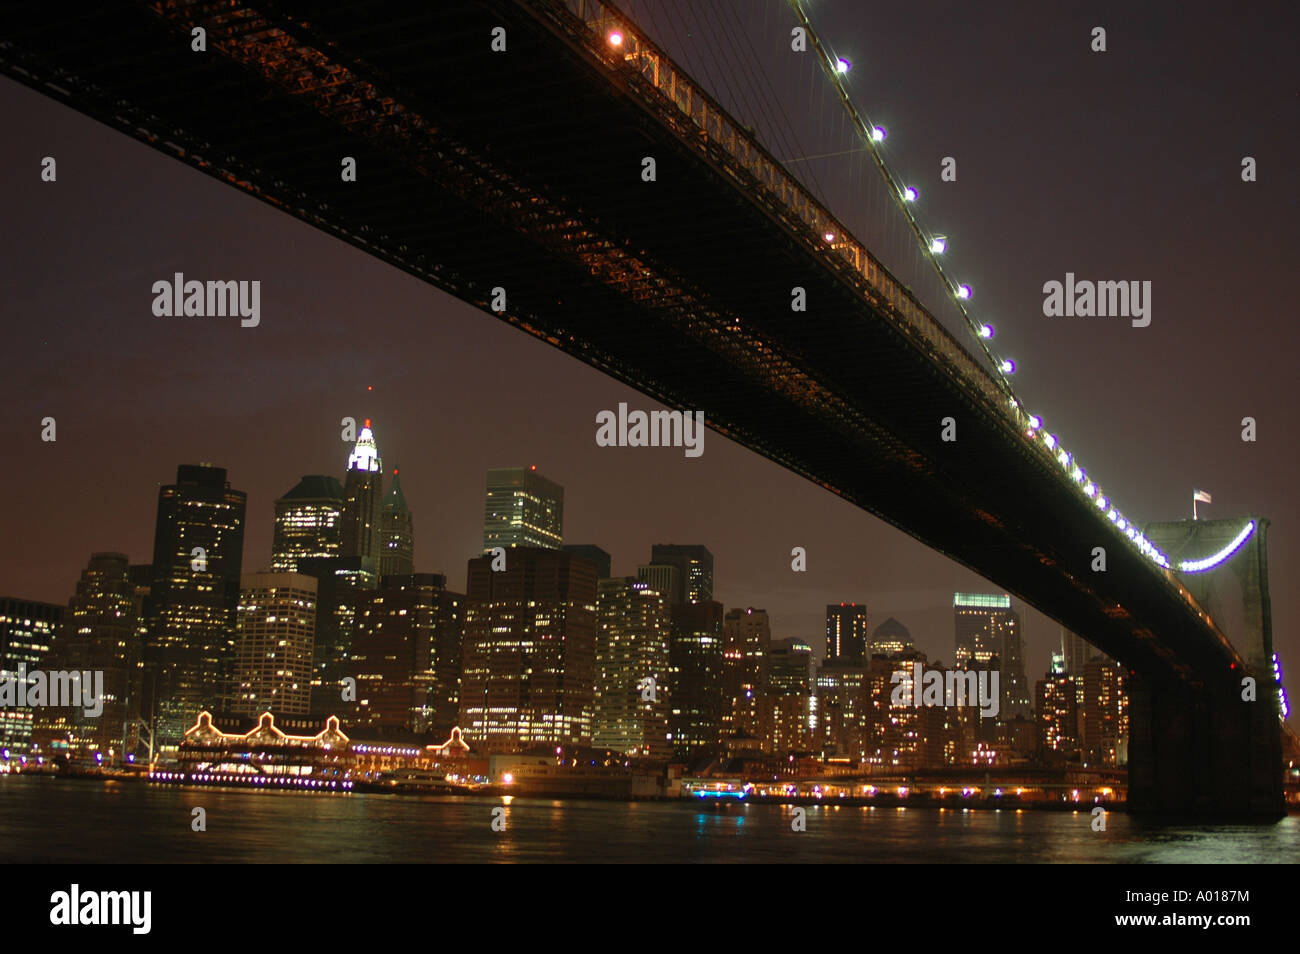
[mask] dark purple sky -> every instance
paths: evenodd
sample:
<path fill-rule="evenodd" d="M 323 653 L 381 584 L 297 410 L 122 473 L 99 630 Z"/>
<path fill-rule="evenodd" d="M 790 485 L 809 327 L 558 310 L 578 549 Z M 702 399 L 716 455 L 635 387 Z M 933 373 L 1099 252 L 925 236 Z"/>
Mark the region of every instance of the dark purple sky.
<path fill-rule="evenodd" d="M 952 591 L 996 588 L 834 496 L 710 432 L 698 460 L 673 449 L 597 448 L 594 420 L 599 409 L 657 406 L 598 372 L 400 272 L 14 83 L 0 79 L 4 365 L 0 383 L 0 539 L 0 593 L 65 602 L 90 552 L 107 548 L 150 559 L 157 485 L 173 480 L 177 463 L 213 461 L 250 497 L 245 569 L 269 562 L 272 502 L 306 473 L 342 473 L 348 451 L 339 439 L 339 418 L 372 416 L 385 465 L 398 465 L 417 528 L 416 569 L 445 571 L 457 588 L 481 542 L 484 473 L 488 467 L 531 464 L 566 488 L 566 541 L 597 543 L 613 553 L 615 574 L 633 573 L 654 542 L 705 543 L 715 554 L 719 600 L 770 609 L 776 637 L 799 635 L 822 650 L 826 602 L 866 601 L 875 623 L 896 615 L 932 656 L 952 660 Z M 1296 419 L 1297 90 L 1295 5 L 1099 4 L 1075 14 L 1039 4 L 869 4 L 815 0 L 808 9 L 828 42 L 855 64 L 849 79 L 857 104 L 888 131 L 887 160 L 921 190 L 920 221 L 949 237 L 952 273 L 975 288 L 974 314 L 997 325 L 999 345 L 1018 361 L 1017 390 L 1134 520 L 1189 517 L 1193 486 L 1215 495 L 1207 517 L 1260 513 L 1273 521 L 1270 552 L 1275 638 L 1285 666 L 1300 668 Z M 808 157 L 853 145 L 810 60 L 789 52 L 792 17 L 782 0 L 688 4 L 644 1 L 634 7 L 653 35 L 777 148 L 770 119 L 737 106 L 764 76 Z M 862 156 L 806 164 L 832 208 L 906 278 L 917 258 Z M 154 318 L 150 285 L 179 271 L 198 279 L 261 279 L 262 324 Z M 1073 270 L 1079 278 L 1152 281 L 1152 325 L 1141 330 L 1120 319 L 1049 319 L 1042 315 L 1042 285 Z M 1029 678 L 1039 678 L 1058 639 L 1057 625 L 1033 610 L 1026 613 Z M 39 182 L 40 158 L 58 158 L 58 183 Z M 790 572 L 790 549 L 808 548 L 808 573 Z M 941 157 L 957 158 L 958 182 L 939 182 Z M 57 418 L 58 442 L 40 442 L 40 419 Z M 1242 443 L 1239 421 L 1257 418 L 1259 442 Z M 1089 51 L 1092 27 L 1106 27 L 1108 52 Z M 1242 156 L 1258 160 L 1258 182 L 1240 181 Z"/>

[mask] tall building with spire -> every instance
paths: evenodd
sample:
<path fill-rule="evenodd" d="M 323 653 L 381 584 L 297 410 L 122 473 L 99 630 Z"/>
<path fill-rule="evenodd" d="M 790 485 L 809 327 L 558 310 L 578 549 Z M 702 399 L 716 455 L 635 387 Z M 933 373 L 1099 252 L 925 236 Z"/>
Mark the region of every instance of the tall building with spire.
<path fill-rule="evenodd" d="M 372 429 L 370 419 L 366 419 L 348 461 L 344 485 L 344 500 L 342 538 L 342 555 L 369 558 L 378 565 L 382 549 L 382 533 L 381 526 L 383 499 L 382 493 L 383 467 Z"/>
<path fill-rule="evenodd" d="M 410 575 L 414 573 L 413 551 L 414 547 L 413 517 L 407 505 L 400 483 L 398 471 L 395 467 L 390 488 L 384 496 L 381 518 L 381 550 L 379 562 L 379 574 L 381 578 L 392 575 Z"/>
<path fill-rule="evenodd" d="M 275 521 L 272 549 L 272 570 L 278 573 L 299 572 L 299 561 L 312 558 L 337 556 L 341 554 L 342 542 L 344 489 L 336 477 L 323 475 L 304 475 L 296 485 L 275 502 Z"/>

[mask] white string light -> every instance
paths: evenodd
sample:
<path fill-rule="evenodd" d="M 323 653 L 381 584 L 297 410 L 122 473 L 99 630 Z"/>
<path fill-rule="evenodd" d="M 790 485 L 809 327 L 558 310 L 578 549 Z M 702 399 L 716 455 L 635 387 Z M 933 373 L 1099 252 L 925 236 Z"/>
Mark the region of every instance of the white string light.
<path fill-rule="evenodd" d="M 1010 397 L 1011 406 L 1029 426 L 1024 435 L 1032 440 L 1041 427 L 1041 418 L 1029 414 L 1016 396 L 1007 378 L 1017 370 L 1013 359 L 995 357 L 987 343 L 993 336 L 992 326 L 974 321 L 964 303 L 971 298 L 970 286 L 950 280 L 939 258 L 947 249 L 947 236 L 935 235 L 928 239 L 909 206 L 917 199 L 918 193 L 914 187 L 903 186 L 891 170 L 876 145 L 885 139 L 885 129 L 870 123 L 853 103 L 842 80 L 851 65 L 845 58 L 832 56 L 825 50 L 799 0 L 787 1 L 804 27 L 815 48 L 821 55 L 821 64 L 849 114 L 855 128 L 899 202 L 904 215 L 923 248 L 927 248 L 929 259 L 952 294 L 955 305 L 995 370 L 996 379 Z M 1130 526 L 1126 535 L 1152 561 L 1166 569 L 1170 566 L 1166 557 Z M 1073 456 L 1061 448 L 1058 459 L 1067 470 L 1074 464 L 1071 476 L 1080 484 L 1085 482 L 1085 474 L 1074 462 Z M 1122 532 L 1129 523 L 1113 508 L 1108 517 Z M 1055 435 L 1044 435 L 1044 443 L 1049 451 L 1055 450 L 1059 442 Z M 1095 497 L 1100 492 L 1090 481 L 1081 489 L 1089 497 Z M 1102 510 L 1106 510 L 1109 501 L 1103 496 L 1096 501 Z"/>

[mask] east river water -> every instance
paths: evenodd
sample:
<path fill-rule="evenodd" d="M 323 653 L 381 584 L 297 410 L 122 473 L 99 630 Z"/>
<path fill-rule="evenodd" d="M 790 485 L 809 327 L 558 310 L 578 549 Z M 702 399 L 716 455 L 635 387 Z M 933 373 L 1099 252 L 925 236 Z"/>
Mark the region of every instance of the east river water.
<path fill-rule="evenodd" d="M 498 798 L 301 794 L 0 775 L 0 860 L 4 862 L 229 863 L 627 862 L 950 863 L 1293 863 L 1300 858 L 1300 816 L 1294 814 L 1274 824 L 1216 826 L 1155 823 L 1111 812 L 1104 832 L 1093 831 L 1088 813 L 831 806 L 807 807 L 805 832 L 792 831 L 793 807 L 774 805 L 701 805 L 692 801 L 639 802 Z M 207 831 L 191 830 L 194 807 L 205 809 Z"/>

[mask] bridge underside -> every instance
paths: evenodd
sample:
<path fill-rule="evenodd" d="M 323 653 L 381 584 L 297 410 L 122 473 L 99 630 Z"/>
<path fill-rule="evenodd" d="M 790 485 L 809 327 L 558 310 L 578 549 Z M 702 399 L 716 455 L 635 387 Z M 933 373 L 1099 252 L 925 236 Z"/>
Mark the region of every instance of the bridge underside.
<path fill-rule="evenodd" d="M 497 285 L 507 291 L 505 320 L 673 407 L 704 411 L 709 426 L 867 510 L 1028 601 L 1159 686 L 1216 699 L 1236 655 L 1185 599 L 1031 448 L 982 391 L 962 384 L 942 350 L 926 346 L 854 275 L 729 163 L 722 150 L 646 97 L 634 70 L 611 74 L 549 0 L 381 1 L 364 8 L 344 2 L 99 3 L 92 13 L 61 18 L 58 3 L 9 3 L 0 62 L 7 74 L 486 310 Z M 190 28 L 207 29 L 208 53 L 191 51 Z M 808 311 L 791 312 L 791 288 L 806 288 Z M 1107 572 L 1090 570 L 1094 546 L 1107 549 Z M 492 28 L 506 28 L 507 52 L 490 50 Z M 944 417 L 957 420 L 957 442 L 939 440 Z M 342 182 L 340 161 L 357 159 L 357 182 Z M 645 156 L 656 158 L 657 182 L 640 179 Z M 1251 811 L 1237 798 L 1221 810 Z"/>

